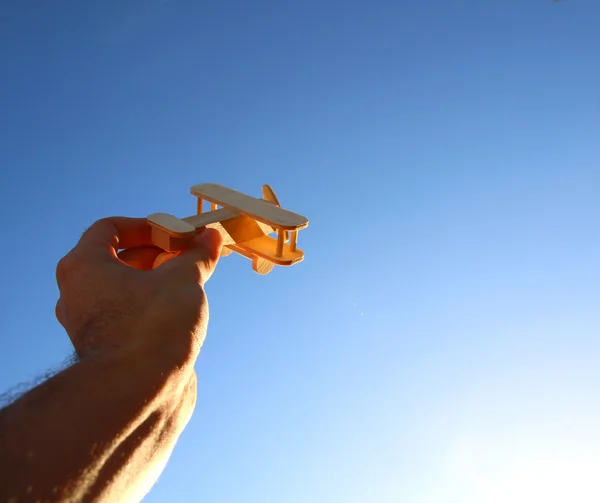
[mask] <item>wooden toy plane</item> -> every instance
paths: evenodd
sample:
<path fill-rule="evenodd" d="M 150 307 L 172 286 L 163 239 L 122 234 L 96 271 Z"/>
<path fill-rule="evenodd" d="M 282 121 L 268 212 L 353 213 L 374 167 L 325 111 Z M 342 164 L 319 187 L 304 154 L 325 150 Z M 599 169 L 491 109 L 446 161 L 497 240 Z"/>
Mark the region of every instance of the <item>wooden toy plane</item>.
<path fill-rule="evenodd" d="M 305 253 L 297 247 L 297 233 L 308 226 L 308 221 L 305 217 L 282 208 L 273 190 L 267 184 L 262 187 L 262 199 L 249 196 L 218 184 L 204 183 L 191 187 L 191 194 L 197 197 L 197 214 L 183 219 L 164 213 L 156 213 L 148 216 L 147 220 L 152 229 L 152 242 L 167 252 L 156 258 L 155 267 L 185 247 L 196 233 L 207 227 L 217 229 L 223 237 L 223 257 L 233 252 L 251 259 L 253 270 L 260 274 L 268 274 L 275 265 L 290 266 L 302 261 Z M 207 212 L 202 211 L 204 200 L 209 201 L 211 210 Z M 277 234 L 277 239 L 268 235 L 273 233 Z"/>

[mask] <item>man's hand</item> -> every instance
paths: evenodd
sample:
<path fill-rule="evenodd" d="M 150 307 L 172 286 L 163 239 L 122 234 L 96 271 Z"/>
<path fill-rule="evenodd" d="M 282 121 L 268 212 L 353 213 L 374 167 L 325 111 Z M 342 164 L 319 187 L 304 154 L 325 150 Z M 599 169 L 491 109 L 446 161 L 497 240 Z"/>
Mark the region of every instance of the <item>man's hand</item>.
<path fill-rule="evenodd" d="M 136 502 L 143 498 L 162 471 L 179 436 L 190 419 L 196 401 L 196 378 L 194 363 L 206 334 L 208 309 L 203 286 L 216 266 L 222 244 L 221 236 L 214 230 L 205 230 L 190 248 L 152 271 L 152 265 L 161 250 L 151 246 L 150 231 L 144 219 L 109 218 L 95 223 L 83 236 L 77 246 L 58 264 L 57 275 L 60 293 L 56 314 L 72 341 L 80 358 L 78 362 L 29 392 L 0 412 L 0 501 L 29 502 Z"/>
<path fill-rule="evenodd" d="M 203 285 L 211 276 L 220 255 L 222 239 L 217 231 L 207 229 L 196 237 L 192 247 L 154 270 L 151 265 L 162 250 L 152 246 L 150 228 L 144 219 L 108 218 L 96 222 L 85 232 L 77 246 L 60 261 L 57 268 L 57 280 L 61 295 L 56 307 L 57 318 L 66 330 L 81 359 L 105 351 L 134 346 L 167 351 L 174 357 L 195 359 L 206 335 L 208 311 Z"/>

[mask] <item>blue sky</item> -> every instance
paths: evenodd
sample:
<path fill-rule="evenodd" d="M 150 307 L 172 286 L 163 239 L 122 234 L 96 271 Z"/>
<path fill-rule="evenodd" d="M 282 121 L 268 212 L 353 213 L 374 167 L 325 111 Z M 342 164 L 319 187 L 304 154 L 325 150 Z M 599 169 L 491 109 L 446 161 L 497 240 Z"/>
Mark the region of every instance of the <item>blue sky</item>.
<path fill-rule="evenodd" d="M 112 0 L 3 3 L 0 7 L 0 152 L 3 243 L 1 251 L 0 389 L 27 382 L 59 364 L 72 348 L 54 317 L 56 263 L 92 221 L 108 215 L 145 216 L 156 211 L 186 216 L 195 212 L 189 186 L 211 180 L 257 196 L 263 183 L 272 184 L 284 206 L 309 217 L 310 227 L 299 235 L 306 261 L 261 277 L 252 272 L 248 261 L 238 256 L 225 257 L 207 288 L 211 307 L 210 333 L 198 363 L 199 393 L 197 409 L 164 474 L 146 501 L 330 503 L 599 501 L 600 456 L 600 315 L 600 234 L 598 230 L 600 171 L 600 3 L 591 0 L 419 1 L 194 2 L 190 0 Z"/>

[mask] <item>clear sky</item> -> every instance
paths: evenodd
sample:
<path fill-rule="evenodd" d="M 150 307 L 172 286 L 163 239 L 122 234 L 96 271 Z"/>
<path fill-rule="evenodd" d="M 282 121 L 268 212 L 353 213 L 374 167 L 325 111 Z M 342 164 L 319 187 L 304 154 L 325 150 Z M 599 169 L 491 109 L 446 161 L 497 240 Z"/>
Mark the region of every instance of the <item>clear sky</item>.
<path fill-rule="evenodd" d="M 199 394 L 196 412 L 148 502 L 285 503 L 447 503 L 596 502 L 600 500 L 600 34 L 600 3 L 596 0 L 410 1 L 272 0 L 204 2 L 188 0 L 10 1 L 0 3 L 0 150 L 3 246 L 1 250 L 0 389 L 27 382 L 60 364 L 72 348 L 55 318 L 55 264 L 94 220 L 109 215 L 143 216 L 159 211 L 187 217 L 196 209 L 188 187 L 211 180 L 259 197 L 261 183 L 273 185 L 284 207 L 307 216 L 311 223 L 298 240 L 307 257 L 302 264 L 259 277 L 242 256 L 225 257 L 207 287 L 211 308 L 210 333 L 198 362 Z"/>

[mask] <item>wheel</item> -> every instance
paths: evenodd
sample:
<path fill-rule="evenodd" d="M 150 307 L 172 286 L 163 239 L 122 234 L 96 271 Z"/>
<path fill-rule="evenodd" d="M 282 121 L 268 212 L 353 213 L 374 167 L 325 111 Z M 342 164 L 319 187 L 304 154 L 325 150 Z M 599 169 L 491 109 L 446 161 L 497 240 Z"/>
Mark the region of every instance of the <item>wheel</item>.
<path fill-rule="evenodd" d="M 255 255 L 252 259 L 252 266 L 253 270 L 259 274 L 264 275 L 268 274 L 274 268 L 274 264 L 266 260 Z"/>

